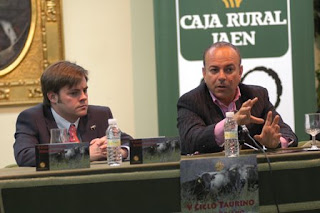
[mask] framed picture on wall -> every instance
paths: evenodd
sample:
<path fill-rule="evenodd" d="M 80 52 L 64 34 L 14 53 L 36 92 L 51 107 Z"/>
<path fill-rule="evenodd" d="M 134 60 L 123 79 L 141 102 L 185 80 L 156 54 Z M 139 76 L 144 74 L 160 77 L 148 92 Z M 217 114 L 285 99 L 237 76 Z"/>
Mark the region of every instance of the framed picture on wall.
<path fill-rule="evenodd" d="M 42 101 L 42 95 L 40 83 L 40 77 L 44 69 L 53 62 L 64 59 L 64 53 L 62 29 L 61 0 L 0 0 L 0 106 L 28 104 L 38 103 Z"/>

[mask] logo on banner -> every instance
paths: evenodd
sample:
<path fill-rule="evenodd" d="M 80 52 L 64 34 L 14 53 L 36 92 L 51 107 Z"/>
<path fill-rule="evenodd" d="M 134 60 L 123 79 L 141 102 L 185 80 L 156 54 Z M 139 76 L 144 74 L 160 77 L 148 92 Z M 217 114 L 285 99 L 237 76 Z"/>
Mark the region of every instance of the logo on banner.
<path fill-rule="evenodd" d="M 231 8 L 229 7 L 233 8 L 235 7 L 239 8 L 242 1 L 243 0 L 222 0 L 224 3 L 226 8 Z"/>

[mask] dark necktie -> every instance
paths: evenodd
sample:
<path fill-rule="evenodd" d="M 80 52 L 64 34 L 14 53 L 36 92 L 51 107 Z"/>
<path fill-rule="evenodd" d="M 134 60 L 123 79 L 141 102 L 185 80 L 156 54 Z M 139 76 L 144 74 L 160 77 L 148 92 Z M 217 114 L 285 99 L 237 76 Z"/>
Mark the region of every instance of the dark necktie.
<path fill-rule="evenodd" d="M 69 135 L 69 141 L 72 142 L 80 142 L 79 138 L 77 136 L 77 130 L 74 124 L 71 124 L 68 131 Z"/>

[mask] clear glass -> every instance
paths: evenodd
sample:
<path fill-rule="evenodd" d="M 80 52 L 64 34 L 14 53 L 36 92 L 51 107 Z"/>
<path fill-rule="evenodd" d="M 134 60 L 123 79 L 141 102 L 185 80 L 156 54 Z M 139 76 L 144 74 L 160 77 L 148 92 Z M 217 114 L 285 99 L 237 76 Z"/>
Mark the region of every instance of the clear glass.
<path fill-rule="evenodd" d="M 311 135 L 312 137 L 312 143 L 311 148 L 306 149 L 308 150 L 320 150 L 320 148 L 317 147 L 316 142 L 315 136 L 319 133 L 320 133 L 320 113 L 308 113 L 310 114 L 305 114 L 305 129 L 306 133 Z"/>
<path fill-rule="evenodd" d="M 57 128 L 53 129 L 50 129 L 50 135 L 51 133 L 50 139 L 50 143 L 64 143 L 68 142 L 69 138 L 68 139 L 67 129 L 65 128 L 61 129 Z"/>

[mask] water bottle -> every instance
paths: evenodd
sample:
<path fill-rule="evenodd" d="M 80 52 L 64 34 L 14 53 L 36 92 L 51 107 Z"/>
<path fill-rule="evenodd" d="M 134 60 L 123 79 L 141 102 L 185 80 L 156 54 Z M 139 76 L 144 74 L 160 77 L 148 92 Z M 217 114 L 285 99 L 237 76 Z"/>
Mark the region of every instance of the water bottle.
<path fill-rule="evenodd" d="M 108 165 L 113 166 L 117 166 L 121 164 L 122 160 L 121 151 L 120 153 L 121 147 L 121 132 L 117 125 L 117 123 L 116 119 L 108 119 L 109 128 L 106 130 L 107 144 L 107 157 Z"/>
<path fill-rule="evenodd" d="M 234 112 L 227 112 L 224 126 L 224 140 L 225 156 L 228 157 L 238 157 L 239 155 L 239 151 L 238 132 L 238 126 L 236 122 L 233 117 L 234 116 Z"/>

